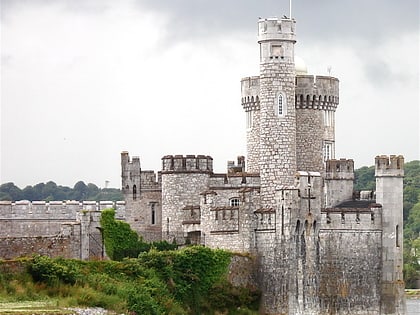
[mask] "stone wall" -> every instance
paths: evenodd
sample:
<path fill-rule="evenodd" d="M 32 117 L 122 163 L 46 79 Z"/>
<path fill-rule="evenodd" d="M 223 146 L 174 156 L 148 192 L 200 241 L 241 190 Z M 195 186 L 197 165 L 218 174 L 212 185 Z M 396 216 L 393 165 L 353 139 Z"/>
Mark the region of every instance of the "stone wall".
<path fill-rule="evenodd" d="M 0 222 L 1 226 L 0 233 L 0 258 L 11 258 L 36 254 L 43 254 L 51 256 L 62 256 L 68 258 L 84 259 L 101 258 L 105 257 L 100 228 L 100 218 L 101 210 L 108 208 L 116 208 L 116 218 L 120 219 L 125 217 L 125 203 L 105 201 L 99 203 L 94 201 L 76 202 L 38 202 L 20 201 L 15 203 L 4 201 L 0 203 Z"/>
<path fill-rule="evenodd" d="M 319 294 L 321 305 L 321 309 L 327 314 L 336 314 L 375 315 L 380 314 L 381 288 L 380 276 L 381 270 L 381 251 L 380 247 L 381 239 L 381 230 L 359 230 L 359 231 L 343 229 L 339 230 L 331 229 L 321 229 L 319 236 L 320 240 L 320 285 Z"/>
<path fill-rule="evenodd" d="M 11 259 L 26 256 L 31 256 L 37 254 L 53 257 L 76 258 L 81 259 L 81 250 L 80 246 L 81 242 L 80 224 L 64 224 L 60 233 L 56 235 L 32 236 L 4 236 L 0 237 L 0 259 Z"/>

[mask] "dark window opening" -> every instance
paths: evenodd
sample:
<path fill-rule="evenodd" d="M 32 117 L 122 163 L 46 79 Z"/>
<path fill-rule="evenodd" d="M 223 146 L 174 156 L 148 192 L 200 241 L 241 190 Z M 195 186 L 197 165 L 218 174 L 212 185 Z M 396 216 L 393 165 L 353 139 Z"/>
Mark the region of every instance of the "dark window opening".
<path fill-rule="evenodd" d="M 133 200 L 136 200 L 137 190 L 136 185 L 133 185 Z"/>
<path fill-rule="evenodd" d="M 156 224 L 156 218 L 155 203 L 152 203 L 151 206 L 151 224 L 154 225 Z"/>

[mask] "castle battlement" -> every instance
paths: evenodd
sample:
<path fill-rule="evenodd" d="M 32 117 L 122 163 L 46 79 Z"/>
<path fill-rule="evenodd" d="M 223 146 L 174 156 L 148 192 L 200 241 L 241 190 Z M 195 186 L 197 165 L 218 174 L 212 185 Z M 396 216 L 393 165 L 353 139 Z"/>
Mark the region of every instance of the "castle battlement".
<path fill-rule="evenodd" d="M 209 156 L 201 155 L 185 155 L 187 156 L 179 155 L 167 155 L 162 158 L 162 174 L 176 172 L 183 173 L 187 172 L 202 173 L 213 173 L 213 158 Z"/>
<path fill-rule="evenodd" d="M 299 75 L 298 75 L 296 77 L 296 95 L 295 93 L 296 108 L 307 108 L 329 110 L 335 110 L 339 103 L 339 80 L 336 78 L 328 76 Z"/>
<path fill-rule="evenodd" d="M 380 231 L 382 227 L 382 218 L 381 207 L 375 205 L 370 208 L 353 209 L 337 208 L 330 208 L 323 211 L 321 217 L 321 221 L 322 229 L 327 230 L 347 230 L 351 231 L 356 230 L 376 230 Z"/>
<path fill-rule="evenodd" d="M 133 156 L 131 160 L 130 159 L 129 154 L 127 151 L 123 151 L 122 153 L 121 151 L 121 160 L 123 168 L 124 169 L 128 168 L 129 167 L 133 169 L 140 169 L 140 158 L 137 156 Z"/>
<path fill-rule="evenodd" d="M 399 177 L 404 176 L 404 157 L 400 155 L 391 155 L 389 156 L 385 155 L 375 156 L 375 176 L 379 177 L 382 176 L 392 176 Z"/>
<path fill-rule="evenodd" d="M 258 20 L 258 43 L 275 40 L 284 41 L 289 41 L 296 42 L 295 29 L 295 24 L 296 24 L 295 20 L 286 18 L 279 19 L 275 17 L 271 18 L 263 19 Z"/>
<path fill-rule="evenodd" d="M 260 80 L 259 76 L 254 76 L 250 77 L 246 77 L 241 80 L 241 103 L 245 111 L 255 110 L 259 110 L 260 105 L 259 102 L 260 84 Z"/>
<path fill-rule="evenodd" d="M 354 161 L 351 159 L 342 159 L 338 160 L 332 159 L 334 160 L 327 160 L 326 163 L 326 179 L 329 180 L 353 180 L 354 178 Z"/>
<path fill-rule="evenodd" d="M 6 201 L 0 201 L 0 216 L 2 220 L 68 220 L 72 221 L 76 220 L 79 213 L 83 211 L 100 211 L 104 209 L 111 208 L 117 209 L 116 210 L 118 218 L 124 215 L 125 207 L 125 201 L 119 201 L 115 202 L 111 201 L 102 201 L 98 202 L 94 201 L 85 201 L 81 202 L 77 201 L 52 201 L 48 202 L 44 201 L 35 201 L 31 202 L 27 200 L 22 200 L 14 202 Z"/>

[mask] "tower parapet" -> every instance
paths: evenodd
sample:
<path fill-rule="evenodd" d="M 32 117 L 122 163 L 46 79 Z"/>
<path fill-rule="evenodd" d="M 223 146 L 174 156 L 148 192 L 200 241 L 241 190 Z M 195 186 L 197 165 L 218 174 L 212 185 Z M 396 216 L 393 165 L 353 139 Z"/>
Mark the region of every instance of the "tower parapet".
<path fill-rule="evenodd" d="M 254 76 L 250 77 L 246 77 L 241 80 L 241 103 L 245 111 L 255 110 L 259 110 L 259 105 L 260 107 L 259 100 L 260 80 L 259 76 Z"/>
<path fill-rule="evenodd" d="M 383 155 L 379 156 L 376 156 L 375 161 L 375 176 L 379 177 L 384 176 L 388 177 L 389 176 L 400 177 L 404 177 L 404 157 L 400 155 L 392 155 L 390 156 Z"/>
<path fill-rule="evenodd" d="M 339 81 L 337 78 L 329 76 L 318 76 L 314 77 L 313 75 L 296 75 L 296 108 L 302 109 L 303 108 L 307 108 L 325 110 L 331 110 L 335 111 L 339 102 Z"/>
<path fill-rule="evenodd" d="M 354 161 L 350 159 L 341 159 L 339 160 L 330 160 L 326 161 L 325 186 L 325 207 L 327 208 L 334 207 L 344 201 L 351 200 L 353 196 L 354 165 Z"/>
<path fill-rule="evenodd" d="M 330 160 L 326 161 L 326 179 L 345 180 L 354 180 L 354 161 L 351 159 L 342 159 L 338 160 L 332 159 L 334 160 Z"/>
<path fill-rule="evenodd" d="M 201 155 L 185 155 L 187 156 L 179 155 L 167 155 L 162 158 L 162 173 L 171 173 L 175 172 L 182 173 L 191 173 L 189 172 L 200 173 L 204 172 L 207 173 L 213 173 L 213 158 L 209 156 Z"/>
<path fill-rule="evenodd" d="M 275 18 L 269 18 L 267 19 L 260 19 L 258 22 L 258 43 L 261 44 L 261 48 L 260 62 L 265 63 L 277 59 L 290 63 L 294 63 L 294 52 L 293 45 L 282 45 L 281 43 L 289 42 L 293 44 L 296 43 L 295 26 L 295 20 L 286 18 L 281 19 Z"/>

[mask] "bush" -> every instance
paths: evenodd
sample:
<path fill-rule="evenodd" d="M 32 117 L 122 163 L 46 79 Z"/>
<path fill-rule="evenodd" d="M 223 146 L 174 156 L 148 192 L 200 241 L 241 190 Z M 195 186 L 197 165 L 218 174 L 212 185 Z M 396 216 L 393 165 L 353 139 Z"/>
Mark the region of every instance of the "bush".
<path fill-rule="evenodd" d="M 46 282 L 49 284 L 57 284 L 61 282 L 69 284 L 73 284 L 76 283 L 77 277 L 77 268 L 75 264 L 70 260 L 58 259 L 54 260 L 46 256 L 35 256 L 32 262 L 29 266 L 29 271 L 35 281 L 42 282 Z"/>

